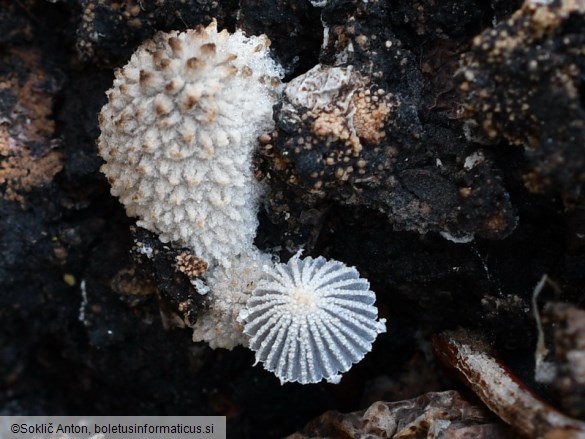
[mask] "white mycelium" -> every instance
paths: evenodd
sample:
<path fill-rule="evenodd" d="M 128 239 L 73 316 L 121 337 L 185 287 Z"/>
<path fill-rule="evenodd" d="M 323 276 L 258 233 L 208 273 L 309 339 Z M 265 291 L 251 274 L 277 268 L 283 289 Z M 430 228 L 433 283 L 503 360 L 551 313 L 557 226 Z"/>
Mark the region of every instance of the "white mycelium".
<path fill-rule="evenodd" d="M 299 253 L 286 263 L 264 268 L 269 278 L 260 282 L 239 317 L 245 322 L 244 332 L 250 336 L 249 347 L 256 352 L 256 362 L 262 362 L 265 368 L 275 374 L 282 382 L 316 383 L 324 379 L 330 382 L 339 382 L 342 373 L 350 369 L 353 363 L 359 362 L 372 347 L 373 342 L 379 333 L 386 332 L 385 319 L 378 320 L 378 311 L 374 305 L 375 295 L 369 288 L 368 281 L 359 277 L 357 270 L 337 261 L 328 261 L 322 257 L 300 259 Z"/>
<path fill-rule="evenodd" d="M 270 256 L 257 250 L 232 259 L 230 268 L 219 267 L 209 274 L 207 280 L 210 290 L 208 308 L 205 313 L 198 316 L 197 320 L 193 326 L 193 342 L 206 341 L 211 348 L 220 348 L 231 349 L 239 345 L 247 346 L 247 337 L 243 332 L 243 323 L 237 319 L 240 311 L 244 308 L 256 285 L 264 275 L 262 265 L 271 263 Z"/>

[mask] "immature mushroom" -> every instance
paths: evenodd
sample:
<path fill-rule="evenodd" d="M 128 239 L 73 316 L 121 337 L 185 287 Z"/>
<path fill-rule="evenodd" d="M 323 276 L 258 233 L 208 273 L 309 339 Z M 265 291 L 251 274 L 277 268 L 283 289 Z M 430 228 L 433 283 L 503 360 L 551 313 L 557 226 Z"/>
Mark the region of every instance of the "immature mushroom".
<path fill-rule="evenodd" d="M 247 37 L 240 31 L 231 34 L 226 31 L 218 32 L 215 21 L 208 26 L 182 32 L 159 33 L 136 51 L 126 66 L 117 71 L 113 88 L 107 92 L 109 100 L 100 113 L 101 134 L 98 140 L 99 153 L 106 162 L 102 168 L 112 186 L 111 192 L 123 203 L 129 216 L 139 217 L 138 225 L 158 234 L 163 243 L 169 241 L 190 249 L 194 255 L 209 263 L 211 270 L 215 264 L 229 266 L 231 258 L 251 249 L 257 226 L 257 203 L 261 190 L 253 175 L 251 167 L 251 158 L 258 136 L 272 127 L 272 107 L 276 102 L 282 70 L 270 56 L 268 48 L 270 42 L 265 35 Z"/>
<path fill-rule="evenodd" d="M 246 37 L 240 29 L 231 35 L 225 30 L 218 32 L 215 20 L 211 25 L 181 32 L 159 33 L 139 47 L 125 67 L 117 70 L 113 88 L 107 92 L 109 101 L 100 112 L 101 135 L 98 140 L 99 153 L 106 162 L 102 168 L 112 186 L 111 191 L 125 206 L 127 214 L 138 218 L 137 224 L 159 235 L 161 241 L 188 248 L 191 254 L 206 265 L 206 280 L 192 280 L 201 294 L 208 292 L 208 312 L 194 323 L 194 341 L 208 341 L 212 347 L 231 348 L 246 341 L 235 318 L 253 289 L 253 282 L 233 284 L 233 280 L 256 279 L 243 262 L 260 258 L 253 242 L 258 224 L 257 209 L 262 190 L 252 171 L 252 156 L 259 135 L 273 128 L 272 109 L 278 98 L 282 68 L 271 58 L 268 48 L 270 42 L 265 35 Z"/>

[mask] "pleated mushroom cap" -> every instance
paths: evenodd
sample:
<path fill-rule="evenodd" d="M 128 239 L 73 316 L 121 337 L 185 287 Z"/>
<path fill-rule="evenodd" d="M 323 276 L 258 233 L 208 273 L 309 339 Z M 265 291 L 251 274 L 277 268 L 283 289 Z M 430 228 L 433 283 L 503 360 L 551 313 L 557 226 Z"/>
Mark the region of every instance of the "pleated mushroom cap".
<path fill-rule="evenodd" d="M 384 319 L 378 320 L 378 309 L 374 306 L 375 295 L 369 288 L 369 282 L 359 277 L 357 270 L 337 261 L 328 261 L 322 257 L 301 259 L 298 253 L 287 263 L 265 268 L 268 278 L 259 283 L 240 316 L 245 323 L 244 332 L 250 337 L 249 346 L 256 354 L 256 363 L 262 362 L 266 370 L 273 372 L 282 382 L 317 383 L 323 379 L 335 383 L 339 382 L 342 373 L 350 369 L 353 364 L 359 362 L 371 348 L 378 334 L 386 331 Z"/>

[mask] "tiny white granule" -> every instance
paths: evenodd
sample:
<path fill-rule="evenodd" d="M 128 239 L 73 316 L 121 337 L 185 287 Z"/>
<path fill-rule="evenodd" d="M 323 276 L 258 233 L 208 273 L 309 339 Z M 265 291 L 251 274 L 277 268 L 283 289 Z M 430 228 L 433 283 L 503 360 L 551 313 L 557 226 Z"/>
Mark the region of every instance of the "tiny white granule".
<path fill-rule="evenodd" d="M 256 363 L 262 362 L 265 369 L 274 373 L 282 382 L 316 383 L 324 379 L 333 383 L 339 382 L 342 373 L 350 369 L 353 364 L 359 362 L 371 348 L 377 335 L 386 331 L 385 319 L 378 319 L 378 309 L 374 306 L 375 295 L 369 288 L 369 282 L 359 277 L 357 270 L 337 261 L 328 261 L 322 257 L 300 259 L 299 252 L 285 264 L 263 267 L 269 278 L 259 282 L 240 317 L 245 322 L 244 333 L 250 337 L 249 346 L 256 353 Z"/>
<path fill-rule="evenodd" d="M 472 169 L 477 165 L 485 161 L 485 157 L 481 151 L 477 151 L 466 157 L 466 158 L 463 166 L 466 171 L 470 171 Z"/>

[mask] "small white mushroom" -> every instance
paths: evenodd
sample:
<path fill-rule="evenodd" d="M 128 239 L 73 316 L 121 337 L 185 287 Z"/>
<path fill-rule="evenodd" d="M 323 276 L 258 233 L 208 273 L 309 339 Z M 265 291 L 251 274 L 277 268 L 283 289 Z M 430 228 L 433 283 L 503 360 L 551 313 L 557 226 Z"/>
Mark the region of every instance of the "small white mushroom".
<path fill-rule="evenodd" d="M 249 346 L 256 353 L 256 363 L 262 362 L 266 370 L 273 372 L 282 382 L 316 383 L 324 379 L 333 383 L 339 382 L 342 373 L 350 369 L 353 363 L 359 362 L 371 348 L 378 334 L 386 331 L 385 319 L 378 319 L 378 310 L 374 305 L 375 295 L 369 288 L 368 281 L 359 277 L 357 270 L 337 261 L 328 261 L 322 257 L 301 259 L 299 253 L 286 263 L 264 268 L 269 278 L 259 282 L 240 317 L 245 323 L 244 333 L 250 337 Z"/>

